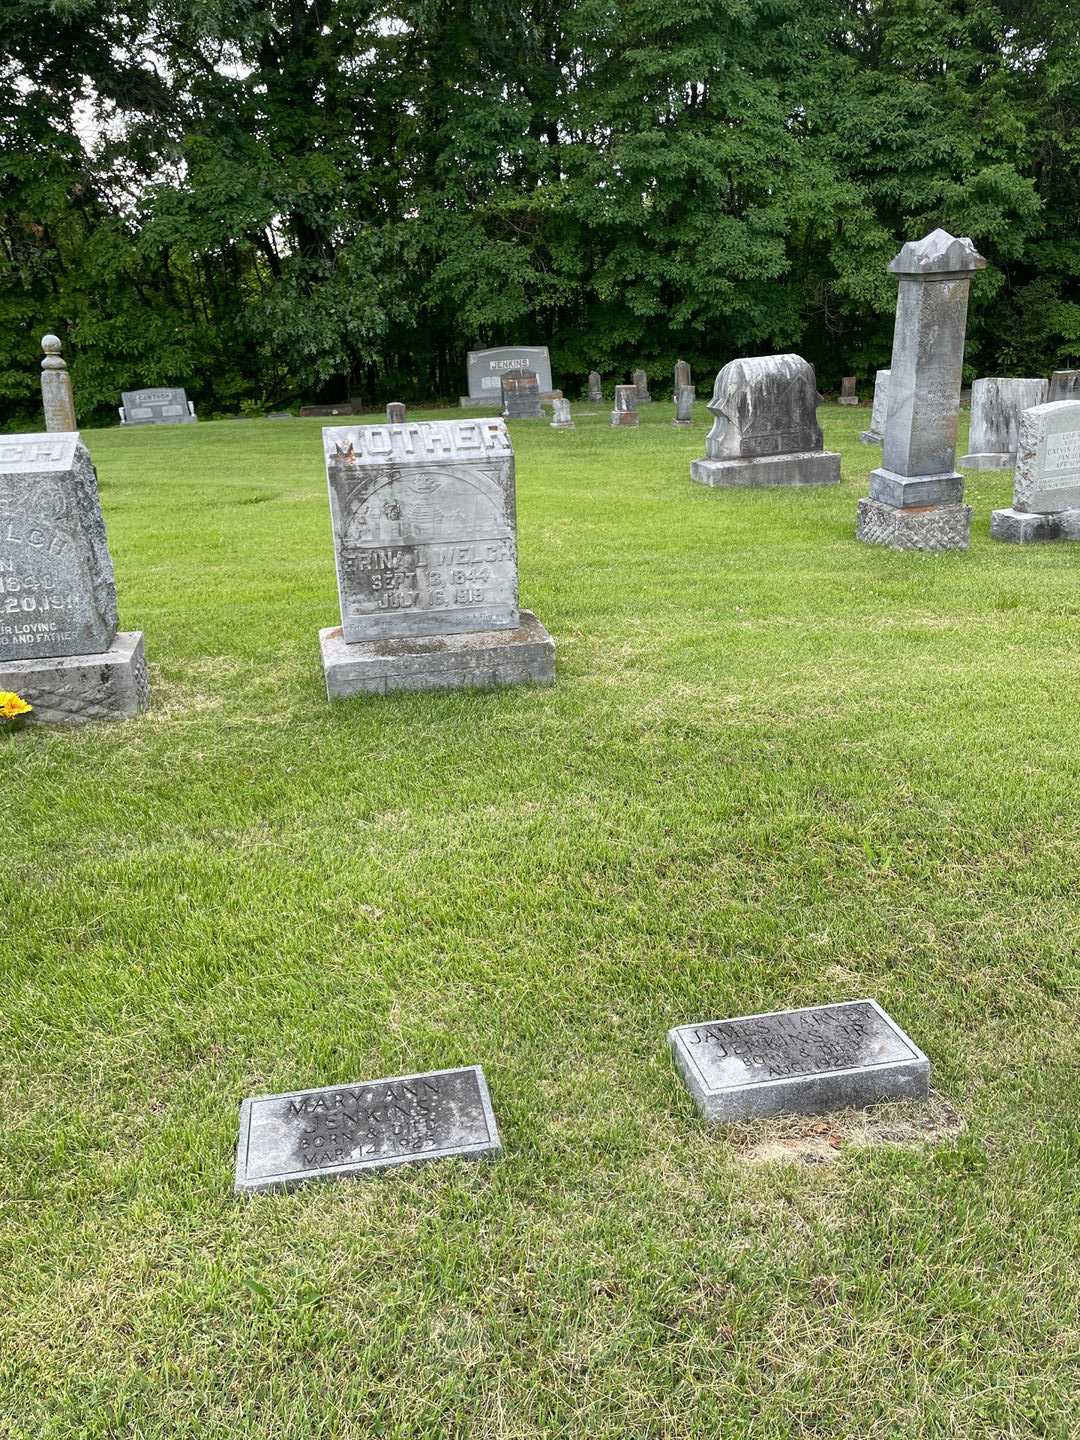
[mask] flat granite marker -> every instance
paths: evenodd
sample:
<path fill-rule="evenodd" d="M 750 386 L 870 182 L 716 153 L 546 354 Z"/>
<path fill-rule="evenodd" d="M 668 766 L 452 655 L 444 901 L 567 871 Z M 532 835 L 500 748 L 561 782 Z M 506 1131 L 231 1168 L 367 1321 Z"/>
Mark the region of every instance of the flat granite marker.
<path fill-rule="evenodd" d="M 652 397 L 649 391 L 647 373 L 642 369 L 637 369 L 632 372 L 631 380 L 635 391 L 635 400 L 636 406 L 652 403 Z"/>
<path fill-rule="evenodd" d="M 986 265 L 968 237 L 957 238 L 938 228 L 917 242 L 906 242 L 888 268 L 900 277 L 897 304 L 882 465 L 870 475 L 870 495 L 857 501 L 857 539 L 901 550 L 945 551 L 969 547 L 971 511 L 963 502 L 964 480 L 954 466 L 968 299 L 972 274 Z"/>
<path fill-rule="evenodd" d="M 482 1067 L 471 1066 L 347 1085 L 247 1098 L 241 1104 L 235 1178 L 235 1193 L 288 1190 L 305 1182 L 361 1175 L 402 1165 L 458 1156 L 479 1158 L 498 1155 L 502 1149 Z"/>
<path fill-rule="evenodd" d="M 636 408 L 636 387 L 632 385 L 616 385 L 614 396 L 614 408 L 611 414 L 611 426 L 621 426 L 634 427 L 639 425 L 640 416 Z"/>
<path fill-rule="evenodd" d="M 857 382 L 857 377 L 853 376 L 842 377 L 842 386 L 839 401 L 840 406 L 858 406 L 859 400 L 856 392 Z"/>
<path fill-rule="evenodd" d="M 971 453 L 961 456 L 957 463 L 962 468 L 978 470 L 1011 469 L 1016 465 L 1020 417 L 1025 410 L 1046 402 L 1048 395 L 1048 383 L 1045 379 L 983 378 L 975 381 L 972 387 L 969 444 Z"/>
<path fill-rule="evenodd" d="M 122 393 L 122 402 L 119 412 L 122 425 L 132 425 L 194 424 L 197 420 L 194 404 L 187 399 L 185 390 L 177 387 L 167 387 L 141 390 Z"/>
<path fill-rule="evenodd" d="M 1063 400 L 1080 399 L 1080 370 L 1060 370 L 1053 372 L 1050 380 L 1047 401 L 1052 402 Z"/>
<path fill-rule="evenodd" d="M 61 352 L 61 340 L 53 334 L 46 334 L 40 342 L 45 356 L 41 363 L 41 389 L 46 432 L 73 432 L 77 430 L 71 378 Z"/>
<path fill-rule="evenodd" d="M 518 609 L 518 586 L 514 456 L 505 422 L 499 417 L 324 428 L 323 435 L 342 623 L 319 633 L 329 699 L 359 694 L 554 681 L 554 641 L 533 613 Z"/>
<path fill-rule="evenodd" d="M 504 376 L 516 373 L 532 372 L 536 375 L 541 396 L 550 398 L 553 387 L 549 348 L 542 346 L 498 347 L 481 351 L 467 352 L 467 376 L 468 394 L 459 398 L 462 408 L 483 408 L 500 409 L 502 405 L 501 381 Z"/>
<path fill-rule="evenodd" d="M 603 399 L 602 384 L 600 373 L 595 371 L 589 371 L 587 379 L 587 400 L 591 403 L 602 403 Z"/>
<path fill-rule="evenodd" d="M 712 1124 L 736 1123 L 781 1113 L 815 1114 L 848 1107 L 863 1107 L 880 1101 L 923 1099 L 928 1095 L 930 1067 L 928 1059 L 874 1001 L 868 999 L 675 1027 L 668 1035 L 674 1058 L 701 1114 Z"/>
<path fill-rule="evenodd" d="M 1080 399 L 1044 403 L 1026 410 L 1021 417 L 1015 474 L 1013 508 L 992 511 L 991 537 L 1011 543 L 1080 539 Z"/>
<path fill-rule="evenodd" d="M 543 412 L 537 374 L 530 372 L 522 372 L 504 376 L 501 382 L 501 389 L 503 405 L 503 417 L 508 419 L 519 418 L 542 419 Z"/>
<path fill-rule="evenodd" d="M 859 439 L 863 444 L 878 445 L 883 444 L 887 410 L 890 373 L 888 369 L 876 371 L 872 408 L 871 424 L 869 430 L 860 433 Z"/>
<path fill-rule="evenodd" d="M 822 431 L 815 414 L 819 398 L 813 366 L 795 354 L 738 359 L 729 363 L 717 374 L 709 410 L 715 420 L 706 440 L 706 458 L 691 462 L 691 479 L 702 485 L 726 488 L 834 484 L 840 481 L 840 455 L 824 451 Z"/>
<path fill-rule="evenodd" d="M 31 722 L 81 723 L 90 719 L 133 716 L 148 707 L 148 683 L 141 632 L 118 634 L 115 580 L 101 513 L 95 469 L 77 431 L 0 437 L 0 688 L 15 691 L 32 704 Z"/>

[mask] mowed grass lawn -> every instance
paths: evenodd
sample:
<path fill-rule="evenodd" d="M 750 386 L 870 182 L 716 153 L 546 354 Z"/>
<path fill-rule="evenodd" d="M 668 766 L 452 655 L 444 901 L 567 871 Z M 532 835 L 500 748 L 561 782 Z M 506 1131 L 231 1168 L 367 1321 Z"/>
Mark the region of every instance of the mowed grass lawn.
<path fill-rule="evenodd" d="M 557 687 L 325 701 L 316 632 L 339 619 L 318 421 L 246 421 L 85 433 L 101 479 L 124 627 L 145 630 L 154 708 L 138 721 L 0 739 L 5 816 L 0 1436 L 91 1440 L 629 1437 L 1076 1437 L 1080 1423 L 1080 1066 L 1077 945 L 1080 862 L 1080 547 L 991 544 L 990 508 L 1011 502 L 1010 474 L 969 476 L 975 535 L 969 554 L 901 555 L 854 541 L 855 505 L 881 452 L 857 444 L 869 411 L 822 407 L 826 443 L 844 454 L 839 488 L 719 493 L 688 482 L 709 419 L 701 401 L 692 431 L 673 429 L 670 404 L 656 403 L 636 431 L 611 430 L 606 410 L 576 404 L 573 433 L 515 421 L 522 598 L 557 638 Z M 932 1057 L 935 1101 L 911 1108 L 708 1133 L 673 1070 L 664 1039 L 671 1024 L 865 996 L 875 997 Z M 243 1096 L 478 1062 L 485 1068 L 506 1150 L 496 1163 L 453 1161 L 243 1200 L 232 1197 L 233 1153 Z"/>

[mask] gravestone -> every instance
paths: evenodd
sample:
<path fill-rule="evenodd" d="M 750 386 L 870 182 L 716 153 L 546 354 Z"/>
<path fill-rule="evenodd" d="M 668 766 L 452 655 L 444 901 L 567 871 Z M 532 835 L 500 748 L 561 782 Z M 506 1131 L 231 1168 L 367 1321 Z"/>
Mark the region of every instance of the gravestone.
<path fill-rule="evenodd" d="M 405 424 L 407 417 L 406 406 L 400 402 L 390 402 L 386 408 L 386 419 L 388 424 Z"/>
<path fill-rule="evenodd" d="M 972 388 L 969 446 L 970 453 L 961 456 L 958 462 L 959 467 L 976 470 L 1011 469 L 1016 463 L 1020 418 L 1023 411 L 1046 402 L 1049 383 L 1044 379 L 983 378 L 975 381 Z"/>
<path fill-rule="evenodd" d="M 293 417 L 292 412 L 286 411 L 280 411 L 276 412 L 269 412 L 266 417 L 268 420 L 291 420 Z"/>
<path fill-rule="evenodd" d="M 315 404 L 300 407 L 299 414 L 301 418 L 329 418 L 339 416 L 350 416 L 356 413 L 358 408 L 352 401 L 344 401 L 333 404 Z"/>
<path fill-rule="evenodd" d="M 819 399 L 814 368 L 798 355 L 784 354 L 732 360 L 718 373 L 708 408 L 715 420 L 706 440 L 706 457 L 691 463 L 691 478 L 699 484 L 724 488 L 832 484 L 840 481 L 840 455 L 824 451 L 822 431 L 815 415 Z"/>
<path fill-rule="evenodd" d="M 870 429 L 860 433 L 859 439 L 863 444 L 883 445 L 888 398 L 890 370 L 876 370 Z"/>
<path fill-rule="evenodd" d="M 564 398 L 558 398 L 553 401 L 553 418 L 551 422 L 551 428 L 569 429 L 575 427 L 571 415 L 570 402 Z"/>
<path fill-rule="evenodd" d="M 1059 370 L 1052 373 L 1048 394 L 1046 398 L 1048 402 L 1076 399 L 1080 399 L 1080 370 Z"/>
<path fill-rule="evenodd" d="M 589 371 L 587 381 L 587 400 L 591 403 L 602 403 L 603 397 L 601 377 L 599 373 L 595 371 Z"/>
<path fill-rule="evenodd" d="M 408 1164 L 453 1157 L 480 1158 L 498 1156 L 501 1146 L 485 1077 L 479 1065 L 244 1099 L 241 1105 L 235 1176 L 235 1192 L 284 1191 L 310 1181 L 359 1176 Z"/>
<path fill-rule="evenodd" d="M 145 425 L 188 424 L 196 422 L 194 404 L 187 399 L 185 390 L 179 387 L 146 389 L 122 393 L 122 403 L 119 411 L 121 423 L 127 425 Z"/>
<path fill-rule="evenodd" d="M 502 401 L 501 383 L 504 376 L 529 372 L 537 377 L 538 387 L 542 397 L 549 398 L 553 389 L 550 358 L 547 346 L 521 346 L 517 347 L 503 347 L 467 353 L 467 378 L 468 394 L 460 398 L 461 407 L 501 409 Z"/>
<path fill-rule="evenodd" d="M 148 705 L 148 686 L 141 632 L 118 634 L 115 583 L 99 501 L 96 471 L 77 432 L 47 433 L 0 437 L 0 688 L 17 692 L 32 705 L 31 721 L 77 723 L 91 719 L 135 715 Z"/>
<path fill-rule="evenodd" d="M 675 413 L 673 425 L 680 427 L 689 427 L 693 421 L 693 408 L 695 397 L 695 391 L 693 385 L 685 384 L 677 388 L 674 395 Z"/>
<path fill-rule="evenodd" d="M 1020 423 L 1012 508 L 992 511 L 991 537 L 1013 543 L 1063 539 L 1080 540 L 1080 399 L 1044 403 L 1024 411 Z"/>
<path fill-rule="evenodd" d="M 674 1058 L 702 1116 L 712 1124 L 738 1123 L 781 1113 L 815 1114 L 848 1107 L 864 1107 L 881 1101 L 925 1099 L 929 1092 L 930 1065 L 926 1056 L 874 1001 L 868 999 L 675 1027 L 668 1034 Z"/>
<path fill-rule="evenodd" d="M 858 406 L 859 400 L 856 391 L 857 377 L 853 376 L 842 377 L 839 401 L 840 406 Z"/>
<path fill-rule="evenodd" d="M 635 402 L 638 407 L 642 405 L 652 403 L 652 398 L 648 388 L 648 381 L 646 372 L 640 368 L 632 372 L 631 378 L 635 393 Z"/>
<path fill-rule="evenodd" d="M 870 495 L 858 501 L 857 539 L 902 550 L 943 551 L 969 547 L 971 511 L 963 502 L 964 482 L 954 465 L 969 288 L 973 274 L 987 264 L 967 237 L 954 237 L 939 228 L 919 241 L 906 243 L 888 267 L 899 280 L 882 465 L 870 475 Z"/>
<path fill-rule="evenodd" d="M 636 408 L 637 391 L 635 385 L 616 385 L 614 395 L 614 408 L 611 414 L 611 426 L 630 427 L 638 426 L 640 418 Z"/>
<path fill-rule="evenodd" d="M 510 419 L 530 418 L 537 419 L 543 418 L 543 411 L 537 374 L 524 372 L 505 376 L 502 380 L 503 417 Z"/>
<path fill-rule="evenodd" d="M 71 380 L 66 364 L 61 353 L 61 342 L 57 336 L 48 333 L 40 340 L 45 357 L 41 363 L 41 389 L 46 432 L 75 432 L 77 428 Z"/>
<path fill-rule="evenodd" d="M 536 616 L 518 608 L 514 453 L 504 420 L 486 417 L 453 421 L 323 428 L 342 625 L 319 632 L 329 699 L 361 693 L 554 682 L 554 642 Z"/>
<path fill-rule="evenodd" d="M 674 366 L 674 384 L 673 393 L 677 396 L 681 387 L 688 387 L 691 391 L 691 399 L 696 398 L 696 392 L 693 385 L 691 370 L 689 363 L 679 359 Z"/>

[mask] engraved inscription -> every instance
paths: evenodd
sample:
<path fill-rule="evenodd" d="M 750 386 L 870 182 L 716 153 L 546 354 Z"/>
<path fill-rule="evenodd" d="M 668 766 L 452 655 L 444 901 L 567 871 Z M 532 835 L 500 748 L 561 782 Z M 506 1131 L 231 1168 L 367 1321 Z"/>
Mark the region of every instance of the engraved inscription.
<path fill-rule="evenodd" d="M 874 1013 L 866 1006 L 853 1006 L 830 1010 L 814 1010 L 742 1020 L 725 1021 L 682 1031 L 689 1047 L 704 1047 L 711 1063 L 732 1058 L 760 1073 L 761 1078 L 775 1079 L 854 1067 L 864 1063 L 866 1043 L 874 1027 Z"/>
<path fill-rule="evenodd" d="M 1080 473 L 1080 429 L 1047 434 L 1046 440 L 1044 480 L 1057 476 L 1067 475 L 1067 484 L 1075 484 Z"/>
<path fill-rule="evenodd" d="M 356 1160 L 415 1153 L 441 1148 L 447 1141 L 449 1113 L 443 1101 L 441 1079 L 421 1079 L 390 1084 L 378 1084 L 358 1089 L 343 1089 L 316 1096 L 301 1097 L 288 1102 L 288 1116 L 298 1122 L 295 1129 L 298 1158 L 302 1168 L 336 1166 Z"/>

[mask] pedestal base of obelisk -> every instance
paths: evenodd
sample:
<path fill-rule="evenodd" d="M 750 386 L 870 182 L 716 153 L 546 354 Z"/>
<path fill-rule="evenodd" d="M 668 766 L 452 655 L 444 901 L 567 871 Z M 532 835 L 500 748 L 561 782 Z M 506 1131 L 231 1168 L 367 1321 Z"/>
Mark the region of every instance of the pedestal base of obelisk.
<path fill-rule="evenodd" d="M 835 484 L 840 482 L 840 456 L 837 452 L 811 451 L 737 459 L 700 459 L 691 463 L 690 472 L 692 481 L 715 488 L 749 488 Z"/>
<path fill-rule="evenodd" d="M 328 700 L 341 699 L 360 694 L 506 686 L 525 683 L 553 685 L 555 645 L 551 635 L 532 612 L 521 610 L 518 628 L 424 637 L 417 636 L 356 643 L 345 642 L 341 626 L 320 630 L 320 643 Z"/>
<path fill-rule="evenodd" d="M 1069 540 L 1073 541 L 1080 540 L 1080 508 L 1050 513 L 1031 513 L 1009 508 L 994 510 L 991 517 L 991 538 L 1004 542 L 1022 544 L 1040 541 Z"/>
<path fill-rule="evenodd" d="M 149 682 L 141 632 L 120 632 L 107 651 L 78 656 L 17 660 L 0 660 L 0 689 L 15 691 L 33 707 L 26 719 L 31 723 L 79 724 L 94 720 L 132 718 L 149 707 Z"/>
<path fill-rule="evenodd" d="M 961 504 L 943 504 L 912 508 L 896 507 L 868 497 L 858 500 L 857 540 L 905 551 L 940 552 L 966 549 L 970 546 L 971 507 Z"/>

